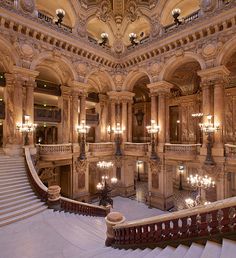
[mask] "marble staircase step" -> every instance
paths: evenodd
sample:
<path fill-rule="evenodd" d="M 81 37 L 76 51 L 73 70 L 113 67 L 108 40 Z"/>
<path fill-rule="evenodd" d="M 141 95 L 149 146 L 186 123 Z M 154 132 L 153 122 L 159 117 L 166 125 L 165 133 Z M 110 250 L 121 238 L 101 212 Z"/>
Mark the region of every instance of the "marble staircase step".
<path fill-rule="evenodd" d="M 159 258 L 166 258 L 173 257 L 173 252 L 174 254 L 175 248 L 173 247 L 168 246 L 164 248 L 157 256 Z"/>
<path fill-rule="evenodd" d="M 12 175 L 11 174 L 2 176 L 1 174 L 0 177 L 0 182 L 4 181 L 5 180 L 17 179 L 26 178 L 27 177 L 26 173 L 24 174 L 23 172 L 22 174 Z"/>
<path fill-rule="evenodd" d="M 22 220 L 35 215 L 44 211 L 47 209 L 47 206 L 43 205 L 39 206 L 38 207 L 20 214 L 12 216 L 11 218 L 6 219 L 2 221 L 0 219 L 0 227 L 5 226 L 9 224 L 11 224 L 18 221 Z"/>
<path fill-rule="evenodd" d="M 223 239 L 221 253 L 220 258 L 231 258 L 236 257 L 236 241 L 234 241 L 227 239 Z"/>
<path fill-rule="evenodd" d="M 17 184 L 29 182 L 28 178 L 26 177 L 24 178 L 22 178 L 14 180 L 10 180 L 3 182 L 0 181 L 0 189 L 1 187 L 12 186 L 17 185 Z"/>
<path fill-rule="evenodd" d="M 204 249 L 200 258 L 220 258 L 222 247 L 220 244 L 210 241 L 207 241 L 206 245 L 205 245 Z"/>
<path fill-rule="evenodd" d="M 25 185 L 27 186 L 20 186 L 13 188 L 9 188 L 11 189 L 7 188 L 1 189 L 0 194 L 1 197 L 5 197 L 3 196 L 7 195 L 15 193 L 22 192 L 22 190 L 27 190 L 31 189 L 31 186 L 29 185 Z"/>
<path fill-rule="evenodd" d="M 13 198 L 18 196 L 18 195 L 30 193 L 32 192 L 32 189 L 30 188 L 26 188 L 28 189 L 24 189 L 14 193 L 15 192 L 8 194 L 4 195 L 0 195 L 0 200 L 2 200 L 10 198 L 14 197 Z"/>
<path fill-rule="evenodd" d="M 183 258 L 197 258 L 201 257 L 202 254 L 204 249 L 204 246 L 194 243 L 189 247 L 189 248 L 187 252 L 184 256 Z"/>
<path fill-rule="evenodd" d="M 24 200 L 25 198 L 32 197 L 32 196 L 36 197 L 36 196 L 32 191 L 28 193 L 15 196 L 12 196 L 8 198 L 1 200 L 0 201 L 0 205 L 9 204 L 16 202 L 14 201 Z"/>
<path fill-rule="evenodd" d="M 4 191 L 4 189 L 10 189 L 8 190 L 13 189 L 15 189 L 20 187 L 29 186 L 30 186 L 30 183 L 28 181 L 21 183 L 22 182 L 18 183 L 14 184 L 16 185 L 11 185 L 1 186 L 1 190 Z"/>
<path fill-rule="evenodd" d="M 26 201 L 22 203 L 17 204 L 13 207 L 5 208 L 6 209 L 1 209 L 1 206 L 0 209 L 0 216 L 12 212 L 25 208 L 29 207 L 31 205 L 37 204 L 41 202 L 40 199 L 33 199 L 35 200 Z"/>
<path fill-rule="evenodd" d="M 2 215 L 0 215 L 0 226 L 5 225 L 4 221 L 10 221 L 12 219 L 13 221 L 15 217 L 21 217 L 21 214 L 23 218 L 24 216 L 24 214 L 33 212 L 35 210 L 41 209 L 41 207 L 46 207 L 43 202 L 38 202 L 40 203 L 33 204 L 21 209 L 15 210 L 17 211 L 10 212 L 6 214 Z"/>
<path fill-rule="evenodd" d="M 176 249 L 173 254 L 173 257 L 177 258 L 181 258 L 184 257 L 184 256 L 187 252 L 189 248 L 189 247 L 183 245 L 179 245 Z"/>
<path fill-rule="evenodd" d="M 17 170 L 11 171 L 8 170 L 3 172 L 0 171 L 0 177 L 11 175 L 11 176 L 15 175 L 13 176 L 18 175 L 26 175 L 26 172 L 21 170 Z"/>
<path fill-rule="evenodd" d="M 21 180 L 26 179 L 24 180 L 28 179 L 26 175 L 22 175 L 21 177 L 13 178 L 4 179 L 0 180 L 0 187 L 5 184 L 10 183 L 10 184 L 15 182 L 19 182 L 19 180 Z"/>
<path fill-rule="evenodd" d="M 4 209 L 11 208 L 11 207 L 15 207 L 17 205 L 23 204 L 23 203 L 35 200 L 38 200 L 37 196 L 36 196 L 33 194 L 29 195 L 26 195 L 26 197 L 22 197 L 17 199 L 16 201 L 15 198 L 10 201 L 6 202 L 2 204 L 1 202 L 0 204 L 0 211 Z"/>
<path fill-rule="evenodd" d="M 154 248 L 156 249 L 151 250 L 148 254 L 144 255 L 145 258 L 152 258 L 156 257 L 161 253 L 162 249 L 158 247 Z"/>

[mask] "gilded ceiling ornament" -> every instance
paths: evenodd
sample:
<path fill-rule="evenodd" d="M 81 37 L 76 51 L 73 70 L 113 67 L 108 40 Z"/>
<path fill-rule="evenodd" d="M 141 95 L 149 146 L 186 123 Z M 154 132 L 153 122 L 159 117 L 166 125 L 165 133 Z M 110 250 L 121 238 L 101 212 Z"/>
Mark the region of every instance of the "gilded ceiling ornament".
<path fill-rule="evenodd" d="M 131 1 L 128 3 L 127 10 L 127 16 L 131 22 L 133 22 L 137 19 L 138 19 L 139 16 L 137 10 L 137 3 L 136 5 L 135 1 Z"/>
<path fill-rule="evenodd" d="M 115 52 L 119 54 L 124 52 L 124 44 L 122 40 L 120 39 L 116 39 L 114 42 L 113 47 Z"/>
<path fill-rule="evenodd" d="M 110 20 L 111 16 L 111 11 L 112 13 L 110 1 L 105 0 L 105 1 L 102 2 L 99 9 L 98 8 L 97 16 L 101 21 L 106 22 Z"/>
<path fill-rule="evenodd" d="M 78 19 L 78 23 L 77 32 L 80 37 L 85 37 L 87 35 L 86 24 L 86 20 L 79 17 Z"/>
<path fill-rule="evenodd" d="M 33 13 L 35 9 L 35 4 L 34 0 L 21 0 L 20 3 L 20 5 L 23 11 L 31 13 Z"/>
<path fill-rule="evenodd" d="M 151 20 L 151 35 L 153 38 L 157 37 L 160 33 L 161 32 L 161 28 L 160 23 L 158 18 L 156 16 L 156 18 Z"/>

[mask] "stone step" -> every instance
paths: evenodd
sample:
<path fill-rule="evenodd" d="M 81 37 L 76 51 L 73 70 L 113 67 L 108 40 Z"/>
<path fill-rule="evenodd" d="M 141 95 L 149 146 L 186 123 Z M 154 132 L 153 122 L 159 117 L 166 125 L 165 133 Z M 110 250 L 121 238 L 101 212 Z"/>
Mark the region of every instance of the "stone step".
<path fill-rule="evenodd" d="M 0 196 L 0 200 L 4 200 L 9 198 L 13 198 L 22 195 L 20 194 L 25 194 L 33 192 L 32 191 L 32 189 L 30 188 L 28 189 L 22 190 L 16 193 L 8 194 L 9 195 Z"/>
<path fill-rule="evenodd" d="M 9 185 L 1 186 L 1 190 L 3 191 L 5 189 L 13 189 L 26 186 L 30 186 L 30 183 L 28 182 L 22 182 L 24 183 L 21 182 L 19 183 L 18 183 L 14 185 Z"/>
<path fill-rule="evenodd" d="M 0 227 L 16 222 L 27 218 L 35 215 L 46 210 L 47 208 L 47 206 L 43 205 L 42 206 L 38 206 L 38 208 L 35 208 L 31 210 L 29 210 L 21 214 L 15 215 L 17 216 L 13 216 L 10 218 L 6 219 L 2 221 L 0 221 Z"/>
<path fill-rule="evenodd" d="M 28 189 L 32 190 L 31 186 L 29 185 L 25 186 L 21 186 L 13 188 L 9 188 L 11 189 L 7 188 L 1 189 L 0 194 L 1 197 L 3 197 L 10 194 L 15 193 L 21 192 L 23 190 L 30 190 Z"/>
<path fill-rule="evenodd" d="M 26 171 L 24 170 L 10 170 L 2 172 L 0 170 L 0 176 L 15 175 L 19 175 L 19 174 L 23 175 L 21 174 L 26 174 Z"/>
<path fill-rule="evenodd" d="M 128 258 L 134 258 L 132 257 L 138 258 L 142 258 L 143 256 L 143 250 L 139 249 L 134 249 L 136 250 L 130 250 L 130 252 L 127 252 L 123 254 L 123 257 Z"/>
<path fill-rule="evenodd" d="M 22 175 L 21 177 L 17 178 L 3 179 L 0 180 L 0 189 L 1 187 L 1 186 L 7 184 L 7 183 L 11 184 L 17 182 L 19 182 L 21 180 L 27 180 L 28 179 L 27 175 Z"/>
<path fill-rule="evenodd" d="M 220 258 L 222 247 L 220 244 L 210 241 L 207 241 L 207 242 L 204 248 L 203 252 L 201 256 L 201 258 Z"/>
<path fill-rule="evenodd" d="M 147 258 L 151 258 L 158 257 L 159 254 L 161 253 L 162 249 L 158 247 L 157 247 L 154 249 L 146 255 L 143 257 Z"/>
<path fill-rule="evenodd" d="M 33 192 L 32 194 L 25 197 L 23 197 L 19 196 L 18 200 L 12 199 L 12 201 L 3 203 L 0 202 L 0 212 L 2 209 L 6 209 L 11 207 L 15 207 L 17 205 L 22 204 L 26 202 L 35 200 L 39 200 L 35 194 Z"/>
<path fill-rule="evenodd" d="M 173 257 L 173 254 L 175 250 L 175 248 L 170 246 L 165 247 L 160 253 L 159 253 L 157 257 L 160 258 L 166 258 Z"/>
<path fill-rule="evenodd" d="M 236 242 L 228 239 L 223 239 L 222 246 L 222 248 L 220 258 L 232 258 L 236 256 Z"/>
<path fill-rule="evenodd" d="M 30 206 L 41 202 L 39 199 L 33 199 L 35 200 L 26 201 L 23 203 L 17 204 L 13 207 L 5 208 L 6 209 L 1 209 L 1 206 L 0 209 L 0 216 L 6 214 L 22 209 L 23 209 Z"/>
<path fill-rule="evenodd" d="M 8 204 L 9 202 L 9 205 L 14 202 L 20 200 L 22 200 L 26 198 L 34 196 L 35 198 L 35 195 L 33 191 L 30 192 L 25 194 L 18 195 L 17 197 L 13 196 L 3 200 L 0 200 L 0 205 Z"/>
<path fill-rule="evenodd" d="M 0 218 L 0 226 L 1 226 L 5 223 L 3 222 L 11 219 L 14 219 L 14 217 L 20 217 L 20 215 L 24 216 L 25 213 L 33 212 L 34 210 L 38 210 L 36 209 L 43 207 L 41 206 L 45 206 L 43 202 L 38 202 L 40 203 L 37 203 L 21 209 L 19 209 L 16 211 L 10 212 L 7 214 L 1 215 Z"/>
<path fill-rule="evenodd" d="M 10 180 L 6 182 L 2 183 L 1 182 L 0 180 L 0 188 L 4 187 L 17 185 L 21 183 L 28 183 L 29 181 L 27 177 L 26 178 L 20 179 L 18 179 L 14 181 L 15 180 Z"/>
<path fill-rule="evenodd" d="M 176 249 L 173 254 L 173 257 L 177 258 L 181 258 L 184 257 L 184 256 L 187 252 L 189 248 L 189 247 L 183 245 L 179 245 Z"/>
<path fill-rule="evenodd" d="M 3 180 L 12 179 L 16 179 L 24 177 L 28 177 L 27 176 L 26 172 L 22 172 L 20 173 L 13 175 L 15 174 L 11 175 L 13 174 L 3 175 L 0 174 L 0 182 Z"/>
<path fill-rule="evenodd" d="M 202 254 L 204 249 L 204 246 L 194 243 L 190 246 L 190 247 L 187 252 L 183 258 L 197 258 L 201 257 Z"/>

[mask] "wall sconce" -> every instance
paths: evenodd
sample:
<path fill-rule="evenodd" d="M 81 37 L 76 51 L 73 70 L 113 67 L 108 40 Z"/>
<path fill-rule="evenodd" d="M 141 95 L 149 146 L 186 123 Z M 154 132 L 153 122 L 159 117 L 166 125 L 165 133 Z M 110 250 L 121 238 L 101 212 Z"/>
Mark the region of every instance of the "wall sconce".
<path fill-rule="evenodd" d="M 174 22 L 176 25 L 180 25 L 182 23 L 179 19 L 180 13 L 181 15 L 181 10 L 178 8 L 176 8 L 172 10 L 172 15 L 174 19 Z"/>
<path fill-rule="evenodd" d="M 58 20 L 54 23 L 59 26 L 62 24 L 63 19 L 65 15 L 65 11 L 62 9 L 58 9 L 56 10 L 56 14 L 58 18 Z"/>
<path fill-rule="evenodd" d="M 132 32 L 132 33 L 129 34 L 129 39 L 132 45 L 134 46 L 138 45 L 139 41 L 138 43 L 137 36 L 137 34 Z"/>
<path fill-rule="evenodd" d="M 98 44 L 101 46 L 105 46 L 108 42 L 108 33 L 104 32 L 102 34 L 101 32 L 101 37 L 102 41 Z"/>

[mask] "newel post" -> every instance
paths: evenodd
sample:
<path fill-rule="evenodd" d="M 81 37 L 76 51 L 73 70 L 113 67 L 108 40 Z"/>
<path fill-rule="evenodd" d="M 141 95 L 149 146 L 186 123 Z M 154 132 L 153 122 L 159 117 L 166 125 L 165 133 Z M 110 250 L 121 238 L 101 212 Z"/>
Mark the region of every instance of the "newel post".
<path fill-rule="evenodd" d="M 106 233 L 107 237 L 105 243 L 105 244 L 107 247 L 112 245 L 115 239 L 114 231 L 113 228 L 114 226 L 125 222 L 126 218 L 119 212 L 110 212 L 105 218 L 106 223 L 107 227 L 107 231 Z"/>
<path fill-rule="evenodd" d="M 48 189 L 48 204 L 49 208 L 57 210 L 61 209 L 60 208 L 60 195 L 61 187 L 57 185 L 52 185 L 54 186 L 49 186 Z"/>

